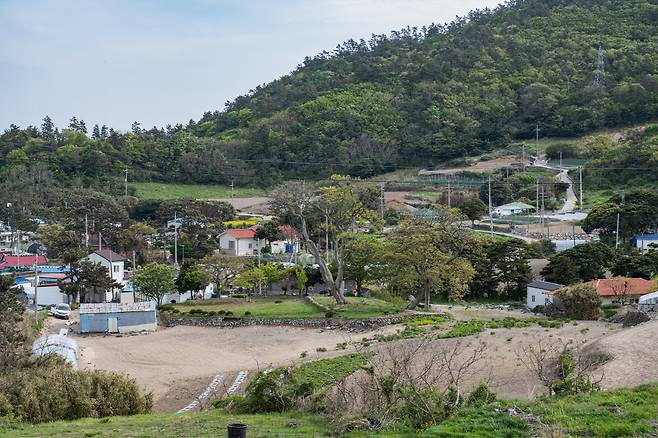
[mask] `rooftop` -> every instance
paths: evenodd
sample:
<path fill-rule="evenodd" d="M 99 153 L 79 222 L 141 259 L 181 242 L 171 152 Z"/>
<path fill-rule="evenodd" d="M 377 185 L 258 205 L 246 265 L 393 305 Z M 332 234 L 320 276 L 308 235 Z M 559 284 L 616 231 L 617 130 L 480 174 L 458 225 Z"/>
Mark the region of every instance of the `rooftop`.
<path fill-rule="evenodd" d="M 632 278 L 616 277 L 618 278 L 606 279 L 600 279 L 589 282 L 586 284 L 593 286 L 601 297 L 612 297 L 621 295 L 634 296 L 641 296 L 656 290 L 655 289 L 654 282 L 640 278 Z"/>
<path fill-rule="evenodd" d="M 91 254 L 95 254 L 103 258 L 108 261 L 115 262 L 125 261 L 126 259 L 122 256 L 109 249 L 100 249 L 95 251 Z"/>
<path fill-rule="evenodd" d="M 527 287 L 531 287 L 537 289 L 549 291 L 553 291 L 561 288 L 565 286 L 555 283 L 540 281 L 535 281 L 528 284 Z"/>
<path fill-rule="evenodd" d="M 227 233 L 237 239 L 253 239 L 255 234 L 255 231 L 250 229 L 228 229 L 224 232 Z"/>

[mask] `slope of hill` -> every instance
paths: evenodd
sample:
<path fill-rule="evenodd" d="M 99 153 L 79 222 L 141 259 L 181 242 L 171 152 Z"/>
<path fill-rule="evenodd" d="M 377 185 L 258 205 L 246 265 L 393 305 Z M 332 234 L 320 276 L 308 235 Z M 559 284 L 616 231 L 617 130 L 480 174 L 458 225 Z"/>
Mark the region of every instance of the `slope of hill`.
<path fill-rule="evenodd" d="M 120 133 L 101 125 L 89 130 L 81 120 L 73 119 L 69 129 L 59 132 L 47 117 L 40 127 L 19 128 L 12 125 L 0 138 L 0 164 L 5 172 L 37 168 L 40 174 L 51 172 L 57 180 L 120 190 L 121 184 L 108 184 L 107 179 L 122 177 L 126 166 L 131 180 L 222 184 L 232 181 L 266 186 L 289 177 L 321 178 L 334 173 L 368 176 L 412 165 L 433 165 L 452 158 L 482 153 L 534 135 L 538 125 L 542 136 L 574 136 L 601 128 L 645 121 L 658 117 L 658 3 L 654 0 L 515 0 L 493 11 L 476 11 L 450 24 L 405 29 L 359 41 L 349 40 L 332 51 L 309 57 L 291 73 L 228 103 L 225 111 L 206 112 L 199 122 L 146 130 L 135 124 L 131 132 Z M 599 43 L 603 49 L 605 64 L 604 86 L 594 87 Z"/>

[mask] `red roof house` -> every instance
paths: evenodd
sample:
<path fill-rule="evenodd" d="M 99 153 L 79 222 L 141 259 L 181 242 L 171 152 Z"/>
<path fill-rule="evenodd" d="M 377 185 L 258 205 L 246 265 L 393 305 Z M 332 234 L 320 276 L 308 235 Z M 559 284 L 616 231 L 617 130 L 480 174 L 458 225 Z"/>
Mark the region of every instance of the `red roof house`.
<path fill-rule="evenodd" d="M 656 290 L 656 286 L 653 281 L 640 278 L 633 278 L 617 277 L 610 279 L 599 279 L 585 283 L 595 288 L 602 299 L 607 302 L 614 301 L 619 301 L 620 296 L 625 296 L 627 300 L 635 300 L 641 296 Z"/>
<path fill-rule="evenodd" d="M 39 264 L 43 264 L 47 263 L 47 258 L 43 255 L 34 256 L 36 255 L 26 255 L 22 256 L 10 255 L 0 255 L 0 269 L 9 268 L 29 267 L 34 265 L 35 263 Z"/>

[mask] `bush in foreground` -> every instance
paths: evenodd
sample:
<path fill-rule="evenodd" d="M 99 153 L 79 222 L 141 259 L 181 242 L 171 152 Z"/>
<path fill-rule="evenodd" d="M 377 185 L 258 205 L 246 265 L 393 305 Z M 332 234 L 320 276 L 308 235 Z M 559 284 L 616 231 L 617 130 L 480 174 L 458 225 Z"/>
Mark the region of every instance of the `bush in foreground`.
<path fill-rule="evenodd" d="M 16 369 L 0 377 L 0 417 L 7 416 L 34 423 L 47 422 L 58 420 L 71 420 L 86 417 L 102 417 L 141 414 L 150 412 L 152 404 L 152 394 L 142 395 L 135 380 L 126 376 L 99 370 L 75 370 L 57 359 L 39 366 Z"/>
<path fill-rule="evenodd" d="M 560 289 L 555 293 L 559 299 L 561 304 L 564 308 L 567 317 L 572 319 L 581 320 L 596 320 L 600 318 L 601 314 L 601 301 L 595 288 L 584 284 L 576 285 Z"/>

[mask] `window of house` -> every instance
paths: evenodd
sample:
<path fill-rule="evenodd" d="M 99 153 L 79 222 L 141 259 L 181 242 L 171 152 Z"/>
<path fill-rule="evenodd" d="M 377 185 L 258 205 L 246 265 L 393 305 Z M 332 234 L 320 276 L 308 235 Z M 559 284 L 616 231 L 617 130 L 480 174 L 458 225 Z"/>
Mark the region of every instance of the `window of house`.
<path fill-rule="evenodd" d="M 535 295 L 533 295 L 531 296 L 531 300 L 533 303 L 537 300 L 536 299 Z"/>
<path fill-rule="evenodd" d="M 119 267 L 118 265 L 114 265 L 113 267 L 113 271 L 115 272 L 119 272 Z"/>
<path fill-rule="evenodd" d="M 228 244 L 228 248 L 231 249 L 235 249 L 235 241 L 233 240 L 229 240 Z"/>
<path fill-rule="evenodd" d="M 253 244 L 251 243 L 249 243 L 249 247 L 248 245 L 249 249 L 251 249 L 253 248 Z"/>

